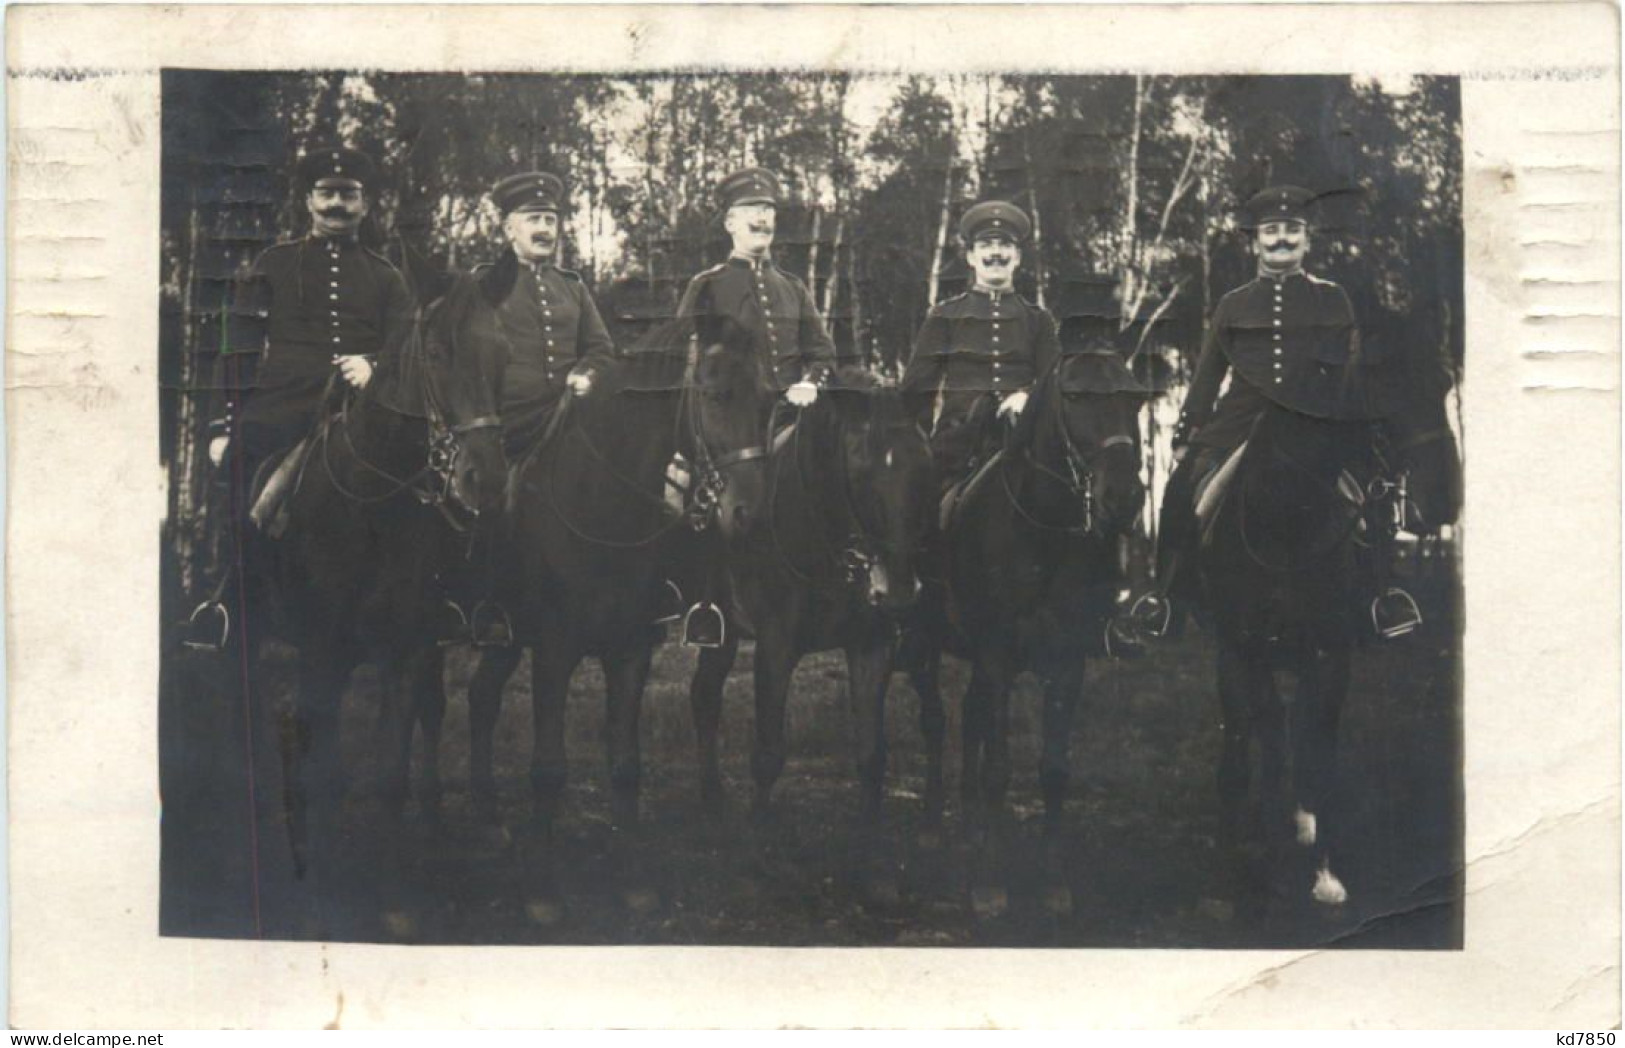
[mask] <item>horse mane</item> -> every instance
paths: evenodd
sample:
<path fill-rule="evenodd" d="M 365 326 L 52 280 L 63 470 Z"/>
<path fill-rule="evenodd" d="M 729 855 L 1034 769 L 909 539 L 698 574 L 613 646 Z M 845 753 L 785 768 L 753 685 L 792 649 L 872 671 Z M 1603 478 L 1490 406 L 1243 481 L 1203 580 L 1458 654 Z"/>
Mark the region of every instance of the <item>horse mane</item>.
<path fill-rule="evenodd" d="M 1101 396 L 1126 395 L 1146 398 L 1152 392 L 1133 375 L 1121 354 L 1108 346 L 1091 346 L 1087 348 L 1066 350 L 1057 356 L 1045 373 L 1035 380 L 1028 404 L 1019 417 L 1007 445 L 1014 448 L 1031 448 L 1036 438 L 1041 421 L 1051 409 L 1051 402 L 1069 393 L 1081 393 Z"/>

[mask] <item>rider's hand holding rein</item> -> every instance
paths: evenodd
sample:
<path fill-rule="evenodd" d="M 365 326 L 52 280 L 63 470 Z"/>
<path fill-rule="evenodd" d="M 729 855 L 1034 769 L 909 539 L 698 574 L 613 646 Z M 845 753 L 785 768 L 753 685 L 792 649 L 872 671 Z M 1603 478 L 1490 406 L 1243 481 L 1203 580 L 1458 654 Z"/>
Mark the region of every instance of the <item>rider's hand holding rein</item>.
<path fill-rule="evenodd" d="M 332 360 L 339 368 L 343 379 L 357 390 L 364 389 L 370 381 L 374 370 L 372 362 L 364 355 L 335 355 Z"/>
<path fill-rule="evenodd" d="M 814 382 L 804 379 L 788 387 L 785 393 L 785 397 L 790 404 L 798 408 L 804 408 L 813 404 L 818 396 L 818 387 Z"/>
<path fill-rule="evenodd" d="M 998 417 L 1006 419 L 1013 423 L 1019 416 L 1026 406 L 1028 399 L 1028 393 L 1024 390 L 1019 390 L 1003 398 L 997 410 Z"/>
<path fill-rule="evenodd" d="M 589 370 L 581 372 L 571 372 L 568 376 L 566 382 L 571 395 L 578 397 L 586 396 L 591 390 L 593 383 L 593 372 Z"/>

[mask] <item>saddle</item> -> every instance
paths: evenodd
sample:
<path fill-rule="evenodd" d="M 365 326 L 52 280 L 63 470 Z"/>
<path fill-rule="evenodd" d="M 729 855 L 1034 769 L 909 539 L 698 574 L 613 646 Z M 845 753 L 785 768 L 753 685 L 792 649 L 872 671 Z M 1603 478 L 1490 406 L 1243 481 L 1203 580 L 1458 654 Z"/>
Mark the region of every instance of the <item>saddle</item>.
<path fill-rule="evenodd" d="M 942 497 L 939 508 L 939 527 L 941 531 L 946 532 L 964 501 L 983 484 L 1003 458 L 1005 452 L 1001 449 L 989 457 L 965 476 L 950 486 Z"/>
<path fill-rule="evenodd" d="M 1239 464 L 1247 445 L 1246 440 L 1228 454 L 1219 466 L 1197 480 L 1193 496 L 1198 530 L 1204 549 L 1210 544 L 1214 524 L 1234 485 L 1234 479 L 1239 470 Z M 1336 491 L 1357 514 L 1364 507 L 1366 500 L 1364 488 L 1356 477 L 1345 468 L 1339 474 L 1336 481 Z"/>
<path fill-rule="evenodd" d="M 1199 534 L 1204 547 L 1209 544 L 1212 526 L 1215 521 L 1229 491 L 1247 442 L 1243 441 L 1239 446 L 1226 456 L 1219 466 L 1197 480 L 1193 494 L 1194 508 Z"/>
<path fill-rule="evenodd" d="M 249 516 L 254 526 L 269 538 L 278 539 L 286 530 L 289 519 L 288 504 L 289 496 L 297 490 L 314 445 L 314 439 L 307 436 L 279 458 L 275 455 L 267 459 L 256 472 L 251 489 L 253 500 Z"/>

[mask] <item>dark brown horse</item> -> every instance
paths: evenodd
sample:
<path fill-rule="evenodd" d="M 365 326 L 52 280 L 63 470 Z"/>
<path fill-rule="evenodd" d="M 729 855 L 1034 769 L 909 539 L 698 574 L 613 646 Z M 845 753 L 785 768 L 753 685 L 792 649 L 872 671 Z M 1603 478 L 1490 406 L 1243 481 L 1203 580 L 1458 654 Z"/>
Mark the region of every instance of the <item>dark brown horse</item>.
<path fill-rule="evenodd" d="M 722 340 L 693 350 L 688 339 L 667 331 L 650 337 L 647 348 L 631 351 L 600 377 L 591 396 L 569 403 L 556 429 L 517 467 L 509 526 L 512 567 L 523 595 L 516 618 L 517 645 L 485 651 L 470 686 L 471 779 L 476 805 L 486 820 L 496 822 L 498 805 L 491 754 L 504 686 L 518 665 L 524 647 L 530 648 L 534 736 L 530 771 L 534 818 L 523 842 L 528 916 L 547 925 L 561 917 L 554 874 L 555 825 L 566 780 L 565 704 L 570 679 L 582 659 L 595 656 L 603 668 L 606 687 L 606 752 L 624 901 L 641 910 L 655 901 L 637 870 L 636 836 L 641 775 L 638 717 L 653 650 L 664 632 L 657 626 L 673 550 L 705 541 L 695 530 L 709 528 L 717 505 L 750 493 L 759 473 L 772 390 L 764 384 L 739 389 L 731 380 L 751 351 L 738 332 L 724 332 Z M 696 491 L 691 514 L 678 515 L 666 502 L 668 465 L 678 450 L 694 465 Z"/>
<path fill-rule="evenodd" d="M 997 916 L 1008 905 L 1002 863 L 1006 792 L 1010 778 L 1010 692 L 1019 673 L 1031 670 L 1043 687 L 1043 750 L 1040 778 L 1044 799 L 1049 905 L 1070 910 L 1070 894 L 1059 866 L 1057 840 L 1068 790 L 1073 712 L 1082 689 L 1086 653 L 1097 647 L 1110 614 L 1117 575 L 1117 537 L 1135 522 L 1143 500 L 1138 414 L 1145 392 L 1113 349 L 1065 353 L 1035 387 L 1031 399 L 1000 452 L 960 496 L 942 537 L 944 579 L 911 635 L 907 660 L 920 701 L 928 764 L 925 802 L 928 827 L 940 820 L 944 802 L 942 758 L 946 720 L 937 676 L 943 649 L 973 662 L 973 674 L 964 698 L 962 791 L 965 813 L 976 851 L 972 890 L 978 915 Z"/>
<path fill-rule="evenodd" d="M 435 619 L 441 598 L 437 578 L 466 552 L 468 526 L 476 516 L 493 514 L 500 507 L 503 458 L 498 436 L 497 361 L 491 354 L 413 340 L 398 357 L 381 365 L 369 386 L 320 424 L 299 484 L 288 497 L 286 535 L 276 544 L 260 549 L 239 641 L 245 665 L 257 664 L 257 640 L 269 633 L 297 648 L 298 684 L 290 715 L 282 726 L 286 808 L 298 872 L 318 908 L 317 934 L 330 934 L 356 917 L 340 870 L 345 779 L 339 716 L 348 680 L 356 666 L 370 662 L 380 669 L 380 729 L 379 852 L 359 862 L 382 895 L 383 933 L 409 936 L 414 922 L 399 893 L 403 887 L 402 814 L 409 788 L 409 758 L 419 697 L 440 686 Z M 431 782 L 427 804 L 432 807 L 438 788 Z M 377 934 L 362 923 L 354 934 Z"/>
<path fill-rule="evenodd" d="M 1384 545 L 1375 531 L 1403 517 L 1406 527 L 1425 534 L 1454 521 L 1462 498 L 1459 454 L 1445 414 L 1446 380 L 1430 370 L 1395 383 L 1395 402 L 1381 422 L 1325 420 L 1273 406 L 1259 419 L 1234 468 L 1232 484 L 1209 524 L 1197 564 L 1218 640 L 1217 685 L 1223 712 L 1223 748 L 1218 777 L 1225 836 L 1250 901 L 1260 883 L 1287 876 L 1287 895 L 1335 907 L 1347 899 L 1349 891 L 1334 868 L 1346 824 L 1336 768 L 1338 731 L 1356 637 L 1372 631 L 1364 612 L 1370 597 L 1370 556 L 1361 547 Z M 1270 861 L 1254 870 L 1259 844 L 1265 856 L 1300 851 L 1309 863 Z M 1257 808 L 1252 807 L 1251 747 L 1256 743 L 1259 772 Z M 1296 679 L 1290 704 L 1284 701 L 1275 676 L 1282 672 Z"/>
<path fill-rule="evenodd" d="M 861 791 L 857 861 L 879 879 L 870 885 L 887 893 L 890 874 L 869 861 L 879 856 L 882 794 L 887 757 L 884 723 L 885 695 L 893 667 L 900 618 L 914 603 L 918 589 L 918 555 L 933 525 L 935 475 L 928 447 L 900 393 L 859 370 L 843 370 L 812 406 L 799 410 L 782 408 L 795 422 L 779 432 L 766 466 L 764 500 L 753 504 L 745 491 L 724 493 L 723 520 L 733 519 L 724 556 L 728 630 L 722 647 L 703 651 L 691 694 L 700 750 L 702 795 L 712 803 L 721 796 L 717 738 L 724 682 L 732 666 L 742 634 L 754 636 L 755 722 L 753 814 L 759 825 L 769 818 L 772 791 L 787 762 L 786 705 L 792 673 L 805 654 L 838 648 L 846 653 Z M 757 387 L 756 369 L 742 360 L 731 383 L 742 390 Z"/>

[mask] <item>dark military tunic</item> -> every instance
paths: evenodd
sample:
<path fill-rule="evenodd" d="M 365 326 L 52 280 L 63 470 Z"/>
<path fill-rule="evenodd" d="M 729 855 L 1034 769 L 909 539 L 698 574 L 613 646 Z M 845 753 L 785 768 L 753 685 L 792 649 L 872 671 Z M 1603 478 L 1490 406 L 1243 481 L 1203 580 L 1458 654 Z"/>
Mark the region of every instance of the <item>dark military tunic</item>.
<path fill-rule="evenodd" d="M 756 261 L 735 257 L 694 277 L 678 306 L 678 317 L 694 319 L 702 337 L 706 337 L 707 320 L 730 319 L 751 333 L 752 344 L 781 390 L 805 378 L 819 382 L 836 366 L 835 347 L 804 283 L 767 260 Z"/>
<path fill-rule="evenodd" d="M 974 289 L 932 307 L 918 335 L 901 384 L 905 393 L 933 394 L 928 423 L 939 466 L 946 480 L 963 469 L 973 451 L 982 419 L 994 405 L 985 393 L 1000 399 L 1014 392 L 1028 390 L 1053 364 L 1059 354 L 1057 326 L 1051 314 L 1014 293 Z"/>
<path fill-rule="evenodd" d="M 1339 285 L 1299 272 L 1279 279 L 1263 275 L 1226 295 L 1216 308 L 1180 422 L 1179 434 L 1198 446 L 1228 451 L 1245 442 L 1256 419 L 1271 402 L 1314 417 L 1347 421 L 1374 418 L 1352 308 L 1347 295 Z M 1225 373 L 1231 373 L 1230 387 L 1215 406 Z"/>
<path fill-rule="evenodd" d="M 376 363 L 397 353 L 411 332 L 416 307 L 402 275 L 386 259 L 351 239 L 309 237 L 268 248 L 256 261 L 233 306 L 237 323 L 221 360 L 222 372 L 219 387 L 223 401 L 216 409 L 216 426 L 239 432 L 261 453 L 294 443 L 309 429 L 324 389 L 335 372 L 334 355 L 366 355 Z M 257 368 L 249 368 L 249 359 L 258 356 Z"/>
<path fill-rule="evenodd" d="M 510 251 L 497 264 L 480 266 L 457 280 L 436 320 L 435 330 L 471 344 L 495 341 L 504 346 L 507 362 L 501 381 L 501 409 L 505 446 L 511 457 L 524 453 L 543 432 L 572 372 L 602 371 L 614 358 L 613 344 L 594 301 L 579 274 L 547 264 L 533 266 L 522 264 Z"/>

